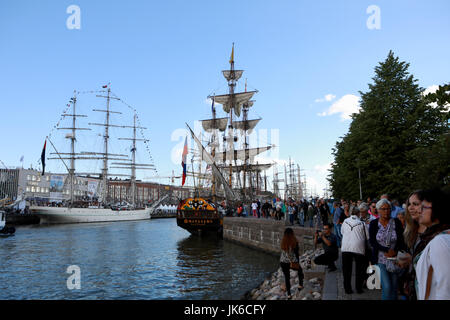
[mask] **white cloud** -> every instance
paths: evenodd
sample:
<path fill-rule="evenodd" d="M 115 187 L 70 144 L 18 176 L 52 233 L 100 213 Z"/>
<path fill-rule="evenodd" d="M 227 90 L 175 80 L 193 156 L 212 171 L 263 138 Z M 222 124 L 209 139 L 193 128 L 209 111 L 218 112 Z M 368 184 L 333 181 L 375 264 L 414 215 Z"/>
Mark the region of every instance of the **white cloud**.
<path fill-rule="evenodd" d="M 360 105 L 359 101 L 360 97 L 351 94 L 347 94 L 342 97 L 331 105 L 326 111 L 316 114 L 319 116 L 328 116 L 336 114 L 340 114 L 341 120 L 345 120 L 351 118 L 352 113 L 358 113 L 360 109 Z"/>
<path fill-rule="evenodd" d="M 317 103 L 324 102 L 326 102 L 324 101 L 329 102 L 335 99 L 336 97 L 337 96 L 332 94 L 328 94 L 323 97 L 325 98 L 319 98 L 314 101 Z"/>
<path fill-rule="evenodd" d="M 313 170 L 318 173 L 323 175 L 327 175 L 329 170 L 331 169 L 331 163 L 326 163 L 328 164 L 321 165 L 319 164 L 314 166 Z"/>
<path fill-rule="evenodd" d="M 428 95 L 426 94 L 435 93 L 439 88 L 439 86 L 437 85 L 432 85 L 428 87 L 427 87 L 422 94 L 424 96 Z M 438 107 L 438 104 L 435 102 L 433 102 L 429 104 L 431 107 L 436 108 Z M 450 111 L 450 104 L 448 104 L 444 106 L 447 108 L 443 111 L 446 112 Z M 448 94 L 450 93 L 450 92 L 445 92 Z"/>
<path fill-rule="evenodd" d="M 427 87 L 422 94 L 425 96 L 430 93 L 435 93 L 439 88 L 439 86 L 437 85 L 432 85 L 428 87 Z"/>

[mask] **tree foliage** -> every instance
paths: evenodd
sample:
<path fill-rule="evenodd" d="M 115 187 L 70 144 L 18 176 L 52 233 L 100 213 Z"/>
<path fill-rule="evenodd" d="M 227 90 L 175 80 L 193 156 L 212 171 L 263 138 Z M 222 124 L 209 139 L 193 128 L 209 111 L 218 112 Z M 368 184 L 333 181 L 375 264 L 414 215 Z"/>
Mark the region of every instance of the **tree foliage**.
<path fill-rule="evenodd" d="M 358 169 L 361 174 L 361 183 L 363 199 L 369 196 L 373 198 L 385 193 L 389 193 L 403 201 L 412 190 L 425 187 L 449 185 L 449 163 L 449 117 L 448 106 L 450 102 L 449 85 L 440 86 L 437 92 L 423 96 L 424 89 L 419 86 L 416 79 L 408 72 L 409 64 L 401 61 L 390 51 L 385 61 L 375 67 L 375 74 L 367 92 L 361 92 L 360 112 L 352 115 L 352 121 L 347 134 L 338 142 L 333 150 L 334 160 L 328 180 L 336 198 L 360 199 Z"/>

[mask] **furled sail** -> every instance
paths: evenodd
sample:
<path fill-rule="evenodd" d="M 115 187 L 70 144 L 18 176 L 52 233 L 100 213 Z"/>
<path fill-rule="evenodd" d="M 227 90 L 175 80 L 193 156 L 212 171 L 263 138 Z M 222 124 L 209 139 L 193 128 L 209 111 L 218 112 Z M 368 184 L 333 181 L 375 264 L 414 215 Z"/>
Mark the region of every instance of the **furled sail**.
<path fill-rule="evenodd" d="M 205 162 L 211 166 L 214 175 L 218 178 L 219 182 L 223 185 L 225 191 L 228 199 L 233 200 L 237 199 L 233 191 L 230 187 L 218 168 L 217 167 L 213 158 L 206 150 L 203 146 L 190 127 L 186 124 L 191 134 L 199 149 L 201 150 L 202 154 L 202 158 Z"/>
<path fill-rule="evenodd" d="M 259 119 L 250 120 L 238 121 L 234 121 L 233 123 L 233 127 L 236 129 L 249 131 L 247 132 L 249 133 L 253 132 L 252 131 L 261 119 L 261 118 Z"/>
<path fill-rule="evenodd" d="M 249 100 L 246 104 L 245 102 L 245 107 L 247 107 L 248 108 L 253 106 L 254 102 L 254 100 Z"/>
<path fill-rule="evenodd" d="M 257 155 L 270 149 L 271 149 L 271 146 L 266 146 L 268 147 L 252 148 L 246 149 L 234 150 L 234 155 L 233 153 L 229 151 L 219 152 L 216 153 L 214 160 L 218 162 L 224 162 L 227 160 L 231 161 L 240 160 L 244 161 L 247 158 L 251 160 Z"/>
<path fill-rule="evenodd" d="M 244 70 L 224 70 L 223 72 L 222 70 L 224 77 L 228 80 L 226 81 L 234 80 L 236 81 L 241 78 L 242 74 L 243 74 Z"/>
<path fill-rule="evenodd" d="M 235 113 L 239 118 L 241 110 L 243 104 L 249 101 L 257 91 L 248 91 L 250 92 L 245 92 L 237 93 L 233 94 L 217 95 L 213 97 L 207 97 L 210 98 L 214 98 L 215 102 L 223 105 L 223 108 L 224 112 L 229 113 L 231 109 L 234 99 L 234 109 Z"/>
<path fill-rule="evenodd" d="M 252 164 L 246 165 L 244 168 L 244 165 L 232 165 L 232 171 L 235 172 L 239 172 L 244 171 L 244 169 L 248 172 L 252 171 L 252 172 L 268 170 L 274 164 L 269 163 L 267 164 Z M 229 165 L 219 165 L 219 168 L 224 169 L 229 169 Z"/>
<path fill-rule="evenodd" d="M 224 117 L 226 118 L 221 118 L 211 119 L 201 120 L 203 129 L 208 132 L 210 132 L 215 129 L 218 129 L 223 132 L 223 131 L 227 130 L 226 129 L 228 121 L 228 117 Z"/>

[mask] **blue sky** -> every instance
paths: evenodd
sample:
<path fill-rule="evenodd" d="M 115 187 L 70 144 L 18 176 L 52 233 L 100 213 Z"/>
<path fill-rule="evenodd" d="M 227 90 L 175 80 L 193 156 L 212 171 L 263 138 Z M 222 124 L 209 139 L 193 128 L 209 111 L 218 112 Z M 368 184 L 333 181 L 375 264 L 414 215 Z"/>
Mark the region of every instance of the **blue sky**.
<path fill-rule="evenodd" d="M 257 129 L 267 130 L 268 135 L 260 134 L 259 143 L 271 142 L 270 130 L 279 130 L 279 145 L 275 152 L 265 155 L 266 159 L 285 161 L 290 157 L 304 169 L 308 185 L 319 194 L 325 186 L 326 169 L 333 160 L 331 150 L 337 140 L 347 132 L 350 121 L 343 115 L 350 110 L 357 110 L 359 91 L 366 91 L 374 73 L 374 68 L 392 50 L 402 60 L 410 63 L 410 71 L 424 88 L 448 82 L 450 71 L 450 1 L 416 1 L 297 1 L 86 1 L 18 1 L 0 2 L 0 108 L 3 120 L 0 129 L 0 159 L 8 166 L 20 166 L 19 158 L 24 155 L 24 167 L 36 166 L 46 137 L 58 121 L 73 91 L 100 90 L 102 85 L 111 82 L 112 91 L 138 110 L 142 125 L 148 128 L 144 131 L 159 175 L 165 176 L 180 172 L 180 159 L 176 159 L 177 149 L 185 140 L 179 133 L 185 122 L 194 127 L 194 121 L 209 117 L 210 107 L 206 100 L 207 95 L 227 93 L 227 85 L 220 71 L 229 68 L 231 44 L 235 42 L 235 61 L 237 69 L 244 69 L 249 89 L 258 89 L 252 115 L 263 117 Z M 66 22 L 70 15 L 65 10 L 71 5 L 78 5 L 81 11 L 81 29 L 68 30 Z M 373 14 L 365 12 L 372 4 L 380 9 L 380 29 L 368 29 L 366 22 Z M 101 99 L 86 95 L 79 97 L 81 111 L 105 105 Z M 148 154 L 141 155 L 141 162 L 148 162 Z M 115 108 L 126 108 L 123 104 L 115 103 Z M 243 89 L 243 80 L 238 88 Z"/>

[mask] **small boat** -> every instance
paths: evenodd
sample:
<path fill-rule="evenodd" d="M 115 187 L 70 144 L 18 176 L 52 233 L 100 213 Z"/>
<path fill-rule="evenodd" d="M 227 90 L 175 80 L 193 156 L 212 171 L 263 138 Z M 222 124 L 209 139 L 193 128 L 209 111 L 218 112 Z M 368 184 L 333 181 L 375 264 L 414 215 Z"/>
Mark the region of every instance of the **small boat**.
<path fill-rule="evenodd" d="M 11 226 L 6 226 L 6 212 L 4 211 L 0 211 L 0 237 L 5 237 L 14 235 L 15 231 L 15 228 Z"/>
<path fill-rule="evenodd" d="M 219 211 L 214 203 L 203 198 L 197 197 L 181 200 L 177 210 L 177 225 L 191 233 L 196 235 L 215 234 L 221 236 L 223 233 L 223 214 Z"/>

